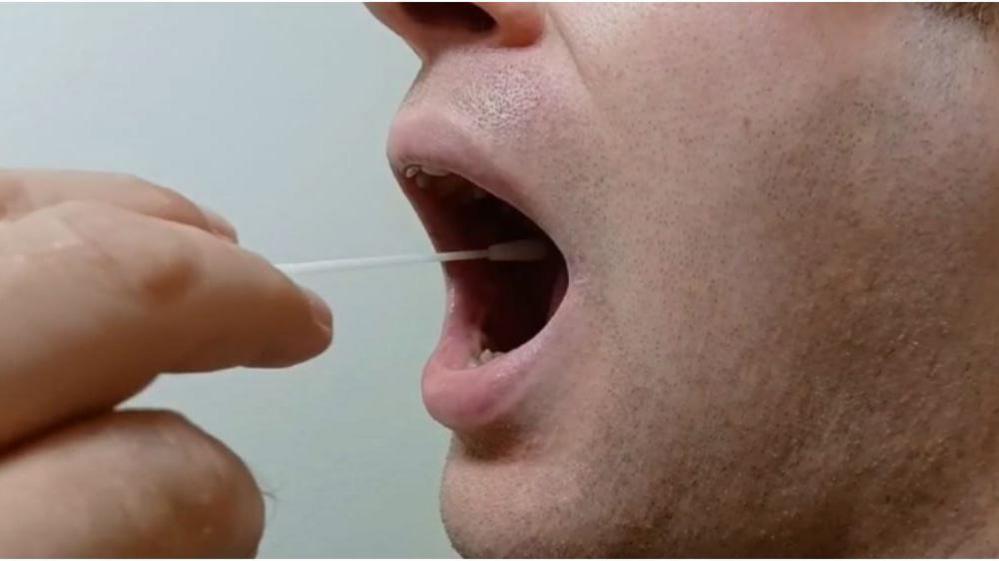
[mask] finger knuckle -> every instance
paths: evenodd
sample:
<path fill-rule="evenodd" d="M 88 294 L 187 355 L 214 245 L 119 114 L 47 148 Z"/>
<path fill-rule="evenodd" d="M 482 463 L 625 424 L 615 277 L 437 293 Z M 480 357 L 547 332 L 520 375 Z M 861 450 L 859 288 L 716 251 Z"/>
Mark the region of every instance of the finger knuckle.
<path fill-rule="evenodd" d="M 157 307 L 173 304 L 190 294 L 203 275 L 200 249 L 193 241 L 182 236 L 165 234 L 148 242 L 148 252 L 146 259 L 139 258 L 134 266 L 129 267 L 130 274 L 128 279 L 139 300 L 145 304 Z"/>

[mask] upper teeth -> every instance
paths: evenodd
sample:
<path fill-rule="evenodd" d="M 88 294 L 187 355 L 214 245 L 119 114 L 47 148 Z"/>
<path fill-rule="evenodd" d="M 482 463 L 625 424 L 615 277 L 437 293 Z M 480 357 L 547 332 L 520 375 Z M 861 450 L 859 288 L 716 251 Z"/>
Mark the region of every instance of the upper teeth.
<path fill-rule="evenodd" d="M 443 177 L 451 174 L 449 172 L 442 169 L 429 166 L 417 165 L 414 164 L 404 167 L 404 174 L 406 178 L 412 178 L 422 173 L 428 175 L 438 177 Z"/>
<path fill-rule="evenodd" d="M 423 173 L 434 176 L 442 177 L 450 174 L 450 172 L 436 168 L 431 167 L 427 166 L 422 166 L 421 169 Z"/>
<path fill-rule="evenodd" d="M 464 186 L 465 180 L 458 181 L 457 175 L 453 180 L 435 181 L 434 178 L 447 178 L 452 176 L 452 172 L 430 166 L 413 164 L 405 166 L 402 174 L 408 179 L 413 179 L 415 184 L 418 188 L 423 189 L 433 186 L 438 193 L 446 197 L 457 195 L 463 200 L 467 201 L 480 200 L 486 197 L 487 193 L 483 190 L 473 185 Z"/>
<path fill-rule="evenodd" d="M 405 167 L 404 170 L 404 174 L 406 178 L 412 178 L 422 174 L 437 177 L 443 177 L 451 174 L 448 171 L 438 168 L 427 166 L 413 164 Z"/>

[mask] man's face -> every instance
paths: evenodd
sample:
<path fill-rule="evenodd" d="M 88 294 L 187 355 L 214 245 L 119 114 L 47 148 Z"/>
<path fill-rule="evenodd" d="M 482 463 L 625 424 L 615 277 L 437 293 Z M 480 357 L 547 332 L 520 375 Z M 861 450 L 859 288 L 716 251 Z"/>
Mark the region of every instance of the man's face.
<path fill-rule="evenodd" d="M 499 233 L 462 235 L 495 218 L 446 199 L 435 184 L 420 190 L 406 166 L 455 172 L 518 208 L 557 245 L 554 264 L 473 264 L 449 268 L 452 301 L 443 339 L 423 376 L 424 397 L 432 414 L 456 432 L 441 491 L 445 524 L 458 552 L 468 555 L 671 555 L 810 554 L 928 547 L 936 534 L 922 526 L 940 510 L 958 512 L 976 507 L 964 500 L 995 443 L 995 375 L 999 305 L 999 53 L 975 28 L 914 6 L 557 5 L 536 6 L 372 6 L 372 10 L 413 46 L 425 63 L 393 126 L 389 152 L 403 184 L 442 250 L 506 240 Z M 484 347 L 510 351 L 499 359 L 475 358 Z"/>

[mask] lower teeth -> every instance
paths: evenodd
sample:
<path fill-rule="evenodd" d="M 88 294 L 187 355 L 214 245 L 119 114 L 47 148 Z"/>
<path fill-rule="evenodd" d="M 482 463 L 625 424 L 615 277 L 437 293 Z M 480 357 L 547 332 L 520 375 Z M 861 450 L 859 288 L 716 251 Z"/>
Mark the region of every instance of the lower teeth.
<path fill-rule="evenodd" d="M 490 361 L 503 355 L 505 353 L 501 351 L 493 351 L 487 348 L 482 350 L 477 356 L 473 355 L 469 361 L 469 367 L 475 367 L 480 366 Z"/>

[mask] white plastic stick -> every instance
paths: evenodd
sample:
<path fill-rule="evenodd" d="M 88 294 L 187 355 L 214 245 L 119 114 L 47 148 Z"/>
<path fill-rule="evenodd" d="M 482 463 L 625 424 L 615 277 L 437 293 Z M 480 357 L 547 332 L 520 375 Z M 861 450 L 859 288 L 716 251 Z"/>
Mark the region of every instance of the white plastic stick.
<path fill-rule="evenodd" d="M 419 263 L 459 261 L 463 260 L 486 259 L 494 261 L 509 261 L 514 262 L 537 261 L 545 257 L 547 249 L 543 242 L 536 240 L 518 240 L 518 241 L 494 244 L 485 249 L 456 251 L 433 254 L 416 254 L 338 259 L 296 263 L 279 264 L 275 266 L 287 274 L 300 274 L 394 266 Z"/>

